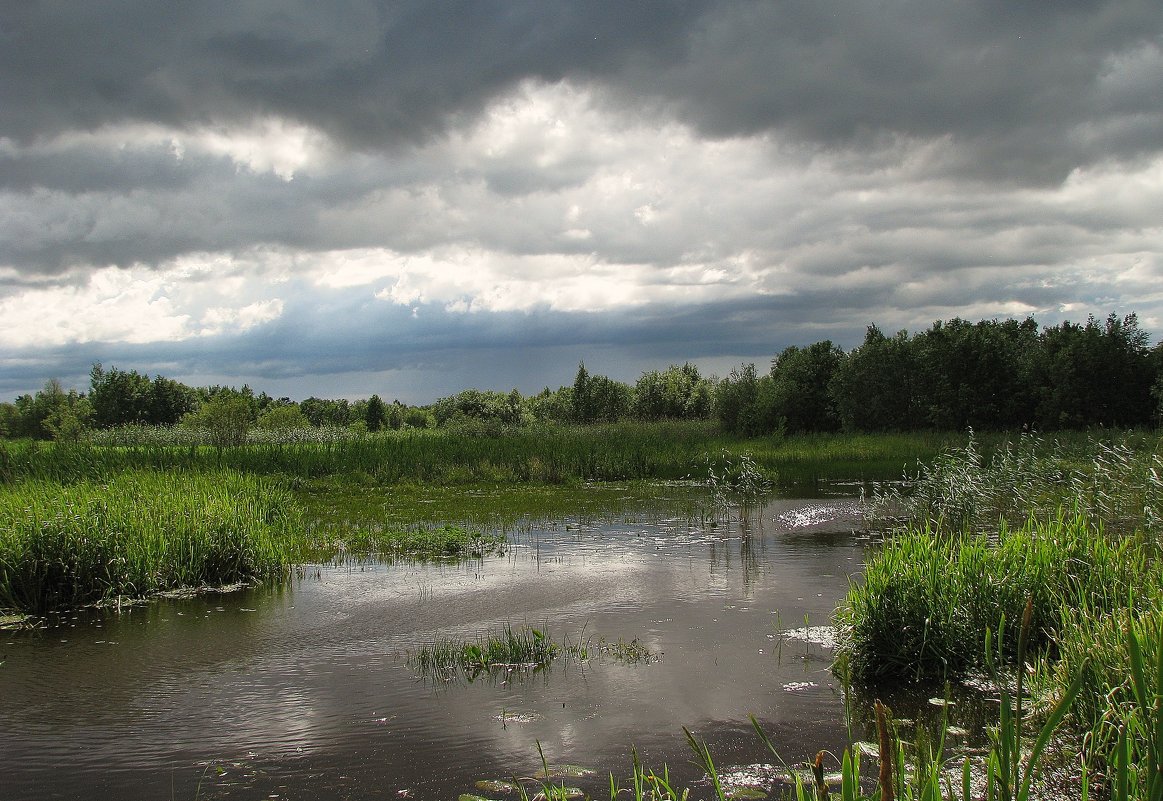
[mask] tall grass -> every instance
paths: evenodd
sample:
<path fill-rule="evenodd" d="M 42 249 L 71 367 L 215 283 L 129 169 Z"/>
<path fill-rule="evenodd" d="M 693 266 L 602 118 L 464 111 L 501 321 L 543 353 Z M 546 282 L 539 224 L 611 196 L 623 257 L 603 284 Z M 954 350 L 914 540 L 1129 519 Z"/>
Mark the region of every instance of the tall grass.
<path fill-rule="evenodd" d="M 1003 685 L 1003 715 L 998 731 L 1021 731 L 1022 676 L 1031 668 L 1034 712 L 1049 722 L 1064 715 L 1070 732 L 1055 745 L 1060 760 L 1081 754 L 1083 775 L 1097 779 L 1113 797 L 1163 801 L 1163 712 L 1163 572 L 1159 544 L 1163 496 L 1163 469 L 1157 436 L 1137 435 L 1047 443 L 1031 436 L 1000 447 L 987 459 L 973 439 L 920 470 L 909 493 L 891 493 L 878 497 L 879 508 L 901 512 L 910 522 L 869 559 L 863 583 L 854 583 L 837 616 L 844 629 L 844 658 L 857 676 L 866 680 L 956 676 L 980 664 L 981 655 L 995 653 L 983 636 L 999 620 L 1007 621 L 998 643 L 1019 643 L 1017 652 L 998 646 L 998 658 L 1015 661 L 1018 710 L 1008 714 Z M 1011 749 L 990 770 L 1002 797 L 1019 797 Z M 1025 632 L 1015 629 L 1024 596 L 1031 598 Z"/>
<path fill-rule="evenodd" d="M 133 471 L 119 474 L 101 483 L 84 481 L 68 485 L 42 480 L 23 481 L 0 491 L 0 606 L 36 613 L 124 596 L 137 597 L 180 587 L 227 584 L 277 575 L 290 564 L 300 526 L 297 509 L 287 492 L 268 480 L 231 471 L 204 473 Z"/>
<path fill-rule="evenodd" d="M 1062 515 L 1048 521 L 1030 520 L 1014 530 L 1003 523 L 994 535 L 946 534 L 928 524 L 893 537 L 869 560 L 862 583 L 854 584 L 836 614 L 854 677 L 866 681 L 958 678 L 971 669 L 984 667 L 986 630 L 1008 620 L 1005 640 L 1015 645 L 1026 598 L 1034 599 L 1030 647 L 1046 647 L 1059 627 L 1064 610 L 1083 608 L 1098 616 L 1123 606 L 1128 593 L 1138 586 L 1147 564 L 1145 555 L 1128 541 L 1107 537 L 1101 527 L 1080 514 Z"/>
<path fill-rule="evenodd" d="M 268 434 L 262 441 L 218 449 L 171 432 L 123 439 L 122 444 L 86 442 L 64 444 L 0 441 L 0 482 L 37 478 L 60 481 L 95 480 L 128 469 L 232 469 L 254 474 L 279 474 L 305 479 L 350 474 L 364 476 L 381 485 L 408 482 L 454 485 L 485 482 L 557 484 L 578 481 L 699 478 L 698 471 L 709 455 L 726 449 L 734 453 L 751 452 L 761 468 L 785 481 L 821 478 L 889 479 L 897 476 L 904 465 L 936 454 L 939 440 L 921 434 L 879 439 L 861 435 L 834 435 L 799 438 L 743 440 L 722 434 L 712 423 L 665 421 L 652 423 L 634 422 L 587 426 L 536 426 L 505 429 L 493 435 L 446 429 L 429 430 L 411 429 L 358 436 L 324 436 L 306 441 L 279 439 Z"/>
<path fill-rule="evenodd" d="M 990 531 L 1001 521 L 1021 526 L 1030 516 L 1047 517 L 1062 507 L 1105 526 L 1108 531 L 1123 533 L 1138 531 L 1158 533 L 1163 522 L 1163 457 L 1158 453 L 1161 440 L 1131 433 L 1100 440 L 1091 436 L 1049 440 L 1026 434 L 1015 440 L 1004 440 L 988 449 L 971 432 L 964 446 L 949 448 L 931 461 L 920 465 L 903 487 L 897 486 L 873 497 L 870 515 L 896 514 L 944 531 Z"/>
<path fill-rule="evenodd" d="M 424 560 L 457 560 L 503 554 L 507 541 L 504 535 L 494 532 L 480 532 L 453 525 L 400 527 L 364 526 L 344 522 L 308 525 L 297 554 L 300 560 L 314 562 L 344 561 L 349 558 L 373 557 L 380 559 L 406 558 Z"/>

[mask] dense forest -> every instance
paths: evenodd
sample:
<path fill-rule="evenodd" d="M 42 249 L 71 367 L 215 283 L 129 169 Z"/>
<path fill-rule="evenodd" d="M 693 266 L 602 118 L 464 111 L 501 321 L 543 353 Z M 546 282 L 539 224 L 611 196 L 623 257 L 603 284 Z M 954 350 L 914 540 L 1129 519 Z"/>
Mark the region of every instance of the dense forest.
<path fill-rule="evenodd" d="M 88 392 L 64 389 L 58 380 L 49 380 L 41 391 L 0 404 L 0 437 L 77 440 L 93 430 L 137 426 L 209 427 L 238 442 L 250 428 L 277 430 L 324 426 L 373 432 L 384 429 L 458 427 L 488 432 L 537 423 L 585 424 L 629 420 L 689 419 L 716 420 L 726 432 L 747 436 L 828 431 L 863 432 L 960 429 L 1049 430 L 1158 424 L 1163 410 L 1163 344 L 1153 347 L 1134 314 L 1120 318 L 1113 314 L 1105 320 L 1040 328 L 1035 320 L 939 321 L 923 332 L 888 335 L 870 325 L 862 344 L 847 353 L 829 341 L 783 349 L 762 374 L 755 364 L 742 364 L 724 378 L 704 377 L 692 363 L 644 373 L 633 385 L 590 373 L 580 364 L 572 385 L 528 395 L 469 389 L 421 408 L 385 402 L 377 395 L 356 401 L 309 398 L 299 402 L 255 392 L 249 387 L 190 387 L 172 379 L 93 364 Z"/>

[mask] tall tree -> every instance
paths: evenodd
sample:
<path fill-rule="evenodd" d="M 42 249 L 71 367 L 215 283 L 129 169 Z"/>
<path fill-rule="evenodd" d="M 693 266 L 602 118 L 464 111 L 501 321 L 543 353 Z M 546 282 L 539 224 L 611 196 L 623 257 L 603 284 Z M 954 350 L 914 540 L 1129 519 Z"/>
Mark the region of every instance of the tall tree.
<path fill-rule="evenodd" d="M 890 339 L 876 325 L 870 325 L 861 346 L 852 351 L 837 369 L 830 386 L 830 393 L 842 427 L 850 431 L 878 431 L 909 430 L 924 427 L 925 421 L 918 404 L 919 369 L 908 333 L 902 330 Z"/>
<path fill-rule="evenodd" d="M 771 371 L 773 402 L 772 416 L 783 420 L 788 432 L 793 433 L 837 430 L 841 426 L 829 389 L 832 380 L 844 358 L 843 352 L 830 341 L 826 340 L 803 348 L 792 346 L 785 349 L 773 362 Z"/>

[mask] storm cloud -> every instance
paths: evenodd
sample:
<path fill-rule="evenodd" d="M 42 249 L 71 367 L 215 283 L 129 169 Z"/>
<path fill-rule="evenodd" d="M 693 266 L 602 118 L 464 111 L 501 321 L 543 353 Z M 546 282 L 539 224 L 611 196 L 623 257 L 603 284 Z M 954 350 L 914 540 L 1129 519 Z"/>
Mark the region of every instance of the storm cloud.
<path fill-rule="evenodd" d="M 50 375 L 81 384 L 92 360 L 195 381 L 246 383 L 287 394 L 382 395 L 420 402 L 470 386 L 531 391 L 568 382 L 577 361 L 623 380 L 673 361 L 693 360 L 719 372 L 742 360 L 765 361 L 784 346 L 828 338 L 851 348 L 869 323 L 914 330 L 941 318 L 1037 317 L 1042 323 L 1135 311 L 1149 331 L 1163 324 L 1163 10 L 1155 2 L 805 2 L 799 3 L 353 2 L 338 3 L 15 3 L 0 12 L 0 396 L 34 389 Z"/>

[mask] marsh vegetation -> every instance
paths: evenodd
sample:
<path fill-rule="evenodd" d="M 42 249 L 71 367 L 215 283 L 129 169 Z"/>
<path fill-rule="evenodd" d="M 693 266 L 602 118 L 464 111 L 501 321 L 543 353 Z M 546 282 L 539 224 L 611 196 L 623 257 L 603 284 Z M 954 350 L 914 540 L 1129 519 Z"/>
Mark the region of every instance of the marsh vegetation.
<path fill-rule="evenodd" d="M 894 797 L 964 797 L 965 782 L 993 781 L 990 798 L 1017 798 L 1035 772 L 1059 782 L 1091 782 L 1095 792 L 1149 799 L 1160 747 L 1154 699 L 1163 697 L 1159 648 L 1163 601 L 1158 542 L 1163 486 L 1156 434 L 1039 437 L 833 434 L 740 439 L 702 421 L 668 421 L 479 431 L 463 428 L 316 433 L 282 440 L 271 433 L 237 444 L 155 440 L 0 443 L 0 607 L 35 613 L 148 597 L 168 590 L 293 580 L 303 563 L 379 571 L 386 562 L 468 564 L 479 582 L 487 559 L 534 559 L 538 571 L 569 558 L 566 551 L 542 551 L 534 531 L 559 525 L 568 540 L 590 530 L 590 519 L 641 521 L 646 496 L 665 501 L 657 517 L 705 539 L 713 556 L 722 537 L 737 537 L 743 590 L 755 583 L 771 523 L 770 492 L 780 487 L 815 492 L 823 479 L 850 478 L 865 486 L 867 526 L 882 532 L 836 614 L 841 644 L 835 685 L 846 703 L 864 706 L 866 726 L 876 726 L 871 699 L 889 685 L 966 681 L 992 688 L 1003 699 L 982 759 L 946 742 L 943 734 L 895 728 L 886 710 L 884 747 L 894 754 Z M 631 630 L 557 644 L 545 632 L 502 617 L 464 637 L 439 634 L 404 647 L 422 675 L 475 677 L 521 665 L 548 665 L 563 655 L 582 666 L 598 654 L 628 670 L 658 654 Z M 849 753 L 835 743 L 837 778 L 857 799 L 873 792 L 847 725 Z M 797 770 L 793 767 L 765 772 L 762 787 L 810 795 L 819 789 L 813 769 Z M 659 797 L 681 797 L 678 780 L 634 764 L 631 785 Z M 690 737 L 713 793 L 740 797 L 714 767 L 712 746 Z M 816 683 L 785 681 L 784 693 Z"/>

